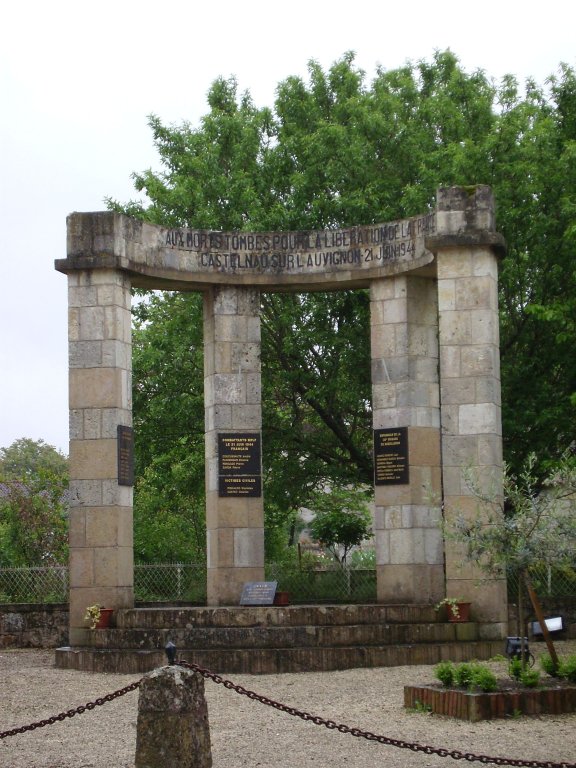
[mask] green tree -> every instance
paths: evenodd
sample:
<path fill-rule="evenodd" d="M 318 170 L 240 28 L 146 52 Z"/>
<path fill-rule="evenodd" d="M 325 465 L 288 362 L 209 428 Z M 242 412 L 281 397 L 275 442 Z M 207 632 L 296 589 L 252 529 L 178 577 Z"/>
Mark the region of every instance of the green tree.
<path fill-rule="evenodd" d="M 366 493 L 353 488 L 337 487 L 315 490 L 309 501 L 309 506 L 314 515 L 309 527 L 314 539 L 327 547 L 334 557 L 340 564 L 345 565 L 350 551 L 372 536 L 371 525 L 371 518 L 366 499 Z"/>
<path fill-rule="evenodd" d="M 573 565 L 576 560 L 576 463 L 574 455 L 566 452 L 555 469 L 542 482 L 535 453 L 528 456 L 520 473 L 516 474 L 506 467 L 504 475 L 503 496 L 487 493 L 479 485 L 476 478 L 467 473 L 467 484 L 479 506 L 478 514 L 470 519 L 459 514 L 447 529 L 448 535 L 463 546 L 464 559 L 475 564 L 485 573 L 503 577 L 511 571 L 519 576 L 518 603 L 518 627 L 523 637 L 522 587 L 526 586 L 536 614 L 548 642 L 547 632 L 542 612 L 531 579 L 531 570 L 540 565 Z M 549 645 L 552 658 L 558 664 L 554 649 Z"/>
<path fill-rule="evenodd" d="M 23 438 L 16 441 L 9 447 L 0 449 L 0 563 L 4 566 L 33 566 L 65 563 L 67 559 L 68 507 L 68 469 L 66 457 L 45 442 Z"/>
<path fill-rule="evenodd" d="M 516 472 L 531 450 L 542 458 L 542 467 L 551 466 L 574 437 L 576 398 L 576 359 L 572 352 L 576 314 L 576 274 L 573 257 L 576 232 L 576 75 L 566 66 L 543 87 L 529 81 L 523 90 L 511 75 L 496 84 L 483 72 L 466 73 L 451 52 L 438 52 L 430 62 L 408 63 L 398 69 L 378 71 L 370 84 L 347 53 L 327 71 L 311 61 L 308 80 L 291 76 L 278 85 L 274 108 L 257 109 L 248 93 L 238 94 L 235 79 L 215 81 L 208 95 L 209 112 L 198 125 L 165 126 L 155 115 L 149 121 L 163 170 L 134 174 L 135 189 L 146 194 L 149 204 L 108 202 L 112 208 L 162 225 L 231 230 L 301 230 L 383 222 L 421 213 L 434 205 L 437 186 L 491 184 L 496 195 L 498 228 L 508 241 L 508 254 L 501 264 L 500 288 L 503 410 L 505 456 Z M 263 294 L 262 313 L 265 491 L 267 520 L 279 529 L 294 522 L 295 511 L 321 482 L 371 483 L 370 357 L 368 343 L 368 303 L 365 291 L 329 294 Z M 139 328 L 139 338 L 148 346 L 146 358 L 178 360 L 187 339 L 186 360 L 197 359 L 201 347 L 199 297 L 154 296 L 151 318 Z M 201 411 L 196 408 L 199 384 L 175 375 L 178 397 L 136 397 L 137 420 L 154 425 L 149 447 L 138 448 L 141 473 L 160 452 L 165 435 L 191 440 L 203 431 Z M 136 390 L 154 386 L 146 359 L 134 361 Z M 196 404 L 183 419 L 176 418 L 177 409 L 189 396 Z"/>
<path fill-rule="evenodd" d="M 7 447 L 0 448 L 0 478 L 22 480 L 36 478 L 39 473 L 48 471 L 59 475 L 66 476 L 68 471 L 68 458 L 53 446 L 48 444 L 42 439 L 35 441 L 29 438 L 20 438 Z"/>

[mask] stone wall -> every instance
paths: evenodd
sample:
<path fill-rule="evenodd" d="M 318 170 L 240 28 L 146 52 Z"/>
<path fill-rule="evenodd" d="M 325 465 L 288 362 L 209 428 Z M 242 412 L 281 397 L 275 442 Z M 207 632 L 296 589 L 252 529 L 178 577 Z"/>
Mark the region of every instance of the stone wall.
<path fill-rule="evenodd" d="M 54 648 L 68 644 L 68 630 L 69 612 L 67 604 L 7 604 L 0 606 L 0 648 Z"/>

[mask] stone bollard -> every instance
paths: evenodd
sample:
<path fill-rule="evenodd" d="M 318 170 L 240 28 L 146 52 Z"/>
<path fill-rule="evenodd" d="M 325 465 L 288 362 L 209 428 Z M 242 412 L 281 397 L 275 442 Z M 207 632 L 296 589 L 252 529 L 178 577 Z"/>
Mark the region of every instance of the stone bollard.
<path fill-rule="evenodd" d="M 135 768 L 211 768 L 212 762 L 208 712 L 204 692 L 204 678 L 199 674 L 179 666 L 165 666 L 149 673 L 142 678 L 139 695 Z"/>

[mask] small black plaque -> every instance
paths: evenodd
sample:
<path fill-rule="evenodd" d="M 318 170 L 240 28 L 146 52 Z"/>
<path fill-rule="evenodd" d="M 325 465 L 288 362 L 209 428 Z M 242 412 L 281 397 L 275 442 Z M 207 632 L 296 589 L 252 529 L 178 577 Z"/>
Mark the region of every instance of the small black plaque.
<path fill-rule="evenodd" d="M 244 433 L 219 433 L 218 438 L 218 460 L 219 497 L 260 497 L 262 493 L 261 484 L 261 439 L 259 433 L 242 432 Z"/>
<path fill-rule="evenodd" d="M 409 483 L 408 436 L 408 427 L 403 427 L 374 430 L 374 469 L 375 485 L 397 485 Z"/>
<path fill-rule="evenodd" d="M 240 605 L 273 605 L 277 586 L 277 581 L 269 582 L 248 582 L 244 585 L 240 601 Z"/>
<path fill-rule="evenodd" d="M 233 476 L 227 476 L 219 475 L 219 497 L 236 496 L 254 497 L 256 498 L 261 496 L 261 479 L 260 475 Z"/>
<path fill-rule="evenodd" d="M 127 426 L 117 425 L 117 459 L 118 481 L 118 485 L 130 486 L 134 486 L 134 435 L 133 428 Z"/>

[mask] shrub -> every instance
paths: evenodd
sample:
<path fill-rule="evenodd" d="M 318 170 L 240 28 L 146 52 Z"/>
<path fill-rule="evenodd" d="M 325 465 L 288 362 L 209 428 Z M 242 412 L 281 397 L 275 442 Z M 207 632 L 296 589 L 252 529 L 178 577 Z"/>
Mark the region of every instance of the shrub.
<path fill-rule="evenodd" d="M 497 679 L 493 672 L 487 668 L 479 665 L 474 665 L 472 679 L 468 687 L 471 690 L 477 688 L 484 692 L 491 692 L 497 690 L 498 686 Z"/>
<path fill-rule="evenodd" d="M 520 673 L 520 680 L 524 686 L 531 688 L 537 687 L 540 681 L 540 671 L 532 669 L 527 669 Z"/>
<path fill-rule="evenodd" d="M 453 664 L 449 661 L 445 661 L 438 664 L 435 669 L 435 676 L 444 686 L 449 687 L 454 684 L 455 669 Z"/>
<path fill-rule="evenodd" d="M 472 680 L 474 672 L 474 665 L 471 663 L 461 663 L 455 667 L 454 674 L 454 684 L 461 687 L 468 688 Z"/>
<path fill-rule="evenodd" d="M 545 673 L 553 677 L 557 676 L 558 672 L 552 659 L 549 654 L 545 653 L 540 658 L 540 665 Z"/>
<path fill-rule="evenodd" d="M 508 668 L 510 677 L 516 680 L 520 680 L 522 673 L 522 663 L 521 659 L 517 658 L 511 658 L 509 662 Z"/>
<path fill-rule="evenodd" d="M 565 678 L 572 683 L 576 683 L 576 654 L 572 654 L 567 659 L 560 661 L 560 666 L 559 673 L 561 677 Z"/>

